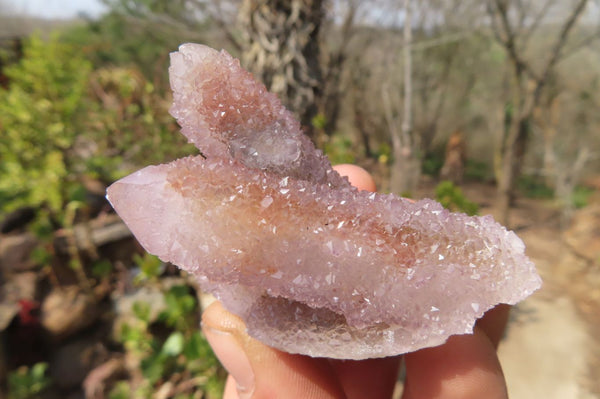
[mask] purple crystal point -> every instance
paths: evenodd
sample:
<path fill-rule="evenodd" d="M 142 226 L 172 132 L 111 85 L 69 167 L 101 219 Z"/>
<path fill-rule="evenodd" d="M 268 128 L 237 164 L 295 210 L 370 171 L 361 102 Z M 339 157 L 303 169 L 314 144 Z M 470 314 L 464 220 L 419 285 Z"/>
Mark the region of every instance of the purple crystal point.
<path fill-rule="evenodd" d="M 335 358 L 360 359 L 395 355 L 442 343 L 451 335 L 471 332 L 476 319 L 498 303 L 516 304 L 542 285 L 531 261 L 524 254 L 523 241 L 488 217 L 473 217 L 449 212 L 431 199 L 413 203 L 394 196 L 355 190 L 333 170 L 324 156 L 310 143 L 286 109 L 227 54 L 203 46 L 186 44 L 172 55 L 171 80 L 175 95 L 172 111 L 186 134 L 208 157 L 189 157 L 160 166 L 149 166 L 113 184 L 108 191 L 110 201 L 145 249 L 195 275 L 203 289 L 214 293 L 228 309 L 243 318 L 251 335 L 272 346 L 288 352 Z"/>
<path fill-rule="evenodd" d="M 334 172 L 328 160 L 303 133 L 299 124 L 274 94 L 268 92 L 263 84 L 256 81 L 250 73 L 242 68 L 239 62 L 224 51 L 219 52 L 206 46 L 195 44 L 180 45 L 179 51 L 171 54 L 170 80 L 174 95 L 174 103 L 170 111 L 182 127 L 182 133 L 207 156 L 230 157 L 249 167 L 265 170 L 284 176 L 318 182 L 328 182 L 334 186 L 347 185 L 347 181 Z"/>

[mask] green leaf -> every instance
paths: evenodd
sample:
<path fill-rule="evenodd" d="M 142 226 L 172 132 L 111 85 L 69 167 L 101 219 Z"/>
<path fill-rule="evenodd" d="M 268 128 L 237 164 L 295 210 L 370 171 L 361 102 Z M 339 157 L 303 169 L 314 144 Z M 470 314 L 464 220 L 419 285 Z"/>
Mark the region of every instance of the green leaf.
<path fill-rule="evenodd" d="M 28 399 L 36 396 L 50 386 L 51 380 L 46 375 L 48 367 L 48 363 L 37 363 L 29 368 L 24 366 L 12 372 L 8 376 L 9 398 L 14 399 Z"/>
<path fill-rule="evenodd" d="M 105 278 L 109 276 L 113 269 L 112 263 L 108 260 L 104 259 L 95 262 L 92 266 L 92 271 L 93 275 L 99 278 Z"/>
<path fill-rule="evenodd" d="M 475 203 L 468 200 L 464 195 L 461 189 L 449 181 L 441 181 L 436 188 L 435 192 L 436 194 L 436 200 L 442 204 L 446 208 L 452 211 L 456 211 L 463 212 L 471 216 L 477 214 L 478 210 L 478 205 Z"/>
<path fill-rule="evenodd" d="M 109 399 L 129 399 L 132 397 L 131 393 L 131 389 L 129 383 L 125 381 L 120 381 L 115 384 L 115 385 L 111 390 L 109 394 Z"/>
<path fill-rule="evenodd" d="M 200 331 L 194 331 L 186 342 L 183 351 L 184 356 L 188 362 L 193 362 L 198 360 L 202 361 L 202 367 L 206 369 L 217 365 L 218 363 L 212 350 L 206 339 Z"/>
<path fill-rule="evenodd" d="M 159 353 L 155 353 L 149 357 L 142 360 L 141 365 L 142 372 L 145 378 L 147 378 L 152 385 L 161 378 L 163 377 L 167 358 L 163 355 Z"/>
<path fill-rule="evenodd" d="M 36 363 L 31 369 L 31 374 L 34 380 L 40 380 L 44 378 L 47 370 L 48 368 L 48 364 L 46 363 Z"/>
<path fill-rule="evenodd" d="M 140 269 L 140 273 L 136 276 L 135 281 L 138 284 L 144 281 L 149 280 L 155 279 L 160 276 L 164 265 L 162 261 L 157 257 L 148 253 L 146 253 L 142 256 L 135 254 L 133 258 L 135 263 Z"/>
<path fill-rule="evenodd" d="M 184 346 L 184 335 L 180 332 L 173 332 L 167 339 L 163 345 L 162 350 L 162 354 L 169 356 L 176 356 L 182 353 Z"/>
<path fill-rule="evenodd" d="M 146 323 L 148 323 L 150 319 L 151 310 L 150 306 L 147 302 L 137 301 L 133 304 L 132 309 L 134 314 L 137 318 Z"/>

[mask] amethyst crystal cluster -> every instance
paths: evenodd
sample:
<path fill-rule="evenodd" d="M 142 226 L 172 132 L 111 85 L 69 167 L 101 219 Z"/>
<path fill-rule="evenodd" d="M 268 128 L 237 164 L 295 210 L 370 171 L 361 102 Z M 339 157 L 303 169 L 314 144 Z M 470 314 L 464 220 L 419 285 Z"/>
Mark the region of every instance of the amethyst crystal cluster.
<path fill-rule="evenodd" d="M 431 199 L 413 203 L 395 196 L 358 191 L 332 169 L 327 158 L 311 144 L 290 112 L 227 53 L 196 44 L 184 44 L 171 57 L 170 78 L 175 97 L 171 112 L 181 125 L 183 134 L 202 151 L 203 156 L 183 158 L 168 164 L 147 167 L 111 185 L 107 197 L 141 243 L 150 252 L 196 276 L 202 289 L 213 293 L 231 311 L 245 320 L 249 334 L 269 345 L 288 352 L 335 358 L 358 359 L 395 355 L 442 343 L 452 334 L 470 333 L 476 320 L 498 303 L 516 304 L 542 285 L 531 261 L 524 254 L 523 241 L 488 217 L 473 217 L 449 212 Z"/>

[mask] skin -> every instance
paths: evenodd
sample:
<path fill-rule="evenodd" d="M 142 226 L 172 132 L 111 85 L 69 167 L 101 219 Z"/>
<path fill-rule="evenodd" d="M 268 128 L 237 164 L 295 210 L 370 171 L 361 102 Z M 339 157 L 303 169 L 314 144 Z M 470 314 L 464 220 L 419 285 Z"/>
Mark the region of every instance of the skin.
<path fill-rule="evenodd" d="M 509 311 L 508 305 L 500 305 L 489 311 L 478 322 L 472 335 L 451 336 L 446 343 L 437 347 L 424 349 L 401 356 L 357 361 L 346 361 L 290 354 L 268 347 L 247 335 L 245 325 L 241 319 L 225 310 L 219 302 L 215 302 L 205 310 L 202 319 L 202 329 L 217 356 L 229 373 L 223 399 L 273 399 L 277 398 L 294 399 L 356 399 L 360 398 L 391 399 L 402 357 L 406 366 L 406 378 L 403 399 L 508 399 L 506 385 L 496 350 L 507 323 Z M 359 189 L 375 191 L 375 183 L 369 174 L 361 168 L 351 165 L 337 165 L 335 169 Z"/>

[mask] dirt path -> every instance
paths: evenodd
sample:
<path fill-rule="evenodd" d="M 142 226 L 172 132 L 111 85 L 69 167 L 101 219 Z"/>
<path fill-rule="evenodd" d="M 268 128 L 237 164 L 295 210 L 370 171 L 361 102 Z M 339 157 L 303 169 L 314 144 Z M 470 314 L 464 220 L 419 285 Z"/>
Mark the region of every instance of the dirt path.
<path fill-rule="evenodd" d="M 518 233 L 527 245 L 527 253 L 536 264 L 544 282 L 544 288 L 514 309 L 506 338 L 501 345 L 499 352 L 507 380 L 511 399 L 529 399 L 533 398 L 556 399 L 585 399 L 600 398 L 597 388 L 598 370 L 594 369 L 594 360 L 599 352 L 600 340 L 594 333 L 595 321 L 584 313 L 584 305 L 594 309 L 587 315 L 599 313 L 600 304 L 589 300 L 595 286 L 589 275 L 595 271 L 587 267 L 585 263 L 575 255 L 570 247 L 566 245 L 559 227 L 558 215 L 541 201 L 525 200 L 515 212 L 516 225 L 523 227 Z"/>
<path fill-rule="evenodd" d="M 542 200 L 520 199 L 512 215 L 512 224 L 526 244 L 528 254 L 535 263 L 544 281 L 542 289 L 514 309 L 506 336 L 499 348 L 499 354 L 505 373 L 511 399 L 587 399 L 600 398 L 600 362 L 598 358 L 600 350 L 600 268 L 576 254 L 571 246 L 566 244 L 560 228 L 559 215 L 556 209 L 551 203 Z M 482 214 L 494 212 L 489 206 L 495 193 L 488 187 L 478 185 L 464 188 L 467 197 L 485 205 L 481 210 Z M 600 243 L 600 235 L 594 226 L 599 224 L 598 218 L 591 218 L 592 213 L 586 212 L 578 221 L 580 227 L 588 223 L 587 233 L 580 235 L 588 248 L 593 243 L 596 249 Z"/>
<path fill-rule="evenodd" d="M 588 357 L 591 340 L 584 321 L 579 315 L 571 299 L 567 295 L 554 298 L 545 298 L 544 292 L 540 292 L 521 304 L 513 310 L 512 319 L 506 337 L 499 349 L 499 355 L 506 376 L 510 399 L 530 399 L 534 398 L 553 399 L 586 399 L 596 398 L 585 387 L 585 378 L 588 368 Z"/>

